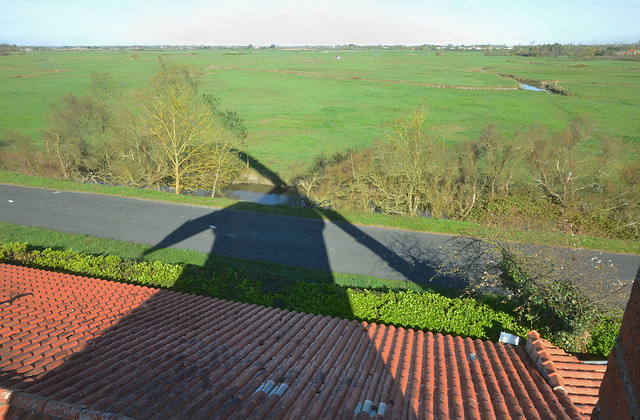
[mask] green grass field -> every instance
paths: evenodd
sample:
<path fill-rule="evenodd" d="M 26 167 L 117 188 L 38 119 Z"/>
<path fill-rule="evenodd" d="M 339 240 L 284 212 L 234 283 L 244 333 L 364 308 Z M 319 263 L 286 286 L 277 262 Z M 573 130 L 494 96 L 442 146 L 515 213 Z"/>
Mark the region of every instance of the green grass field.
<path fill-rule="evenodd" d="M 623 139 L 628 159 L 637 159 L 640 144 L 640 64 L 636 62 L 610 61 L 582 61 L 565 58 L 534 58 L 486 56 L 481 52 L 446 52 L 441 55 L 429 51 L 359 50 L 338 51 L 221 49 L 215 50 L 134 51 L 37 51 L 0 57 L 0 130 L 13 129 L 26 132 L 37 138 L 44 127 L 49 103 L 70 92 L 81 94 L 89 82 L 91 73 L 109 71 L 122 86 L 126 95 L 131 95 L 154 74 L 159 54 L 195 65 L 204 72 L 202 91 L 222 97 L 222 107 L 237 111 L 250 131 L 244 149 L 287 180 L 320 153 L 370 146 L 376 139 L 383 139 L 390 123 L 424 103 L 429 107 L 431 132 L 449 143 L 476 137 L 489 122 L 496 122 L 505 133 L 513 133 L 535 122 L 545 123 L 551 129 L 561 129 L 572 119 L 581 115 L 589 116 L 603 134 Z M 511 74 L 525 79 L 544 80 L 569 90 L 575 96 L 564 96 L 520 90 L 517 83 L 499 74 Z"/>

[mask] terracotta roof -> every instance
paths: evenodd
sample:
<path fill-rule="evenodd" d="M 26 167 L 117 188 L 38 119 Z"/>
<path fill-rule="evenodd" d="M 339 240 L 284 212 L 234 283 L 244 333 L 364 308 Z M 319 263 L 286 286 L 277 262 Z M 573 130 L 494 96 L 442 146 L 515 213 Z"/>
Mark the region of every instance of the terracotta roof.
<path fill-rule="evenodd" d="M 586 418 L 590 418 L 592 412 L 598 401 L 598 392 L 606 370 L 607 364 L 589 364 L 581 361 L 545 340 L 541 338 L 538 332 L 530 331 L 526 347 L 527 352 L 533 360 L 537 368 L 552 388 L 565 392 L 571 399 L 582 415 Z"/>
<path fill-rule="evenodd" d="M 11 419 L 38 418 L 223 418 L 379 418 L 582 418 L 568 396 L 548 386 L 522 347 L 394 327 L 293 312 L 20 267 L 0 263 L 0 413 Z"/>

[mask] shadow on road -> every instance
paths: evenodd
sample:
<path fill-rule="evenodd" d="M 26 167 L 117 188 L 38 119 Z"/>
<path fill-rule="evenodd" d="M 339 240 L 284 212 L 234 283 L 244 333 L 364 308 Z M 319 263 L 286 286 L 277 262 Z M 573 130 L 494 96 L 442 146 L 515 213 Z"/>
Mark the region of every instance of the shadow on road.
<path fill-rule="evenodd" d="M 224 256 L 248 260 L 274 262 L 288 266 L 316 270 L 315 281 L 320 284 L 334 284 L 335 280 L 329 252 L 336 252 L 325 241 L 326 230 L 333 224 L 353 239 L 357 246 L 364 247 L 370 259 L 375 257 L 377 272 L 388 272 L 387 278 L 404 280 L 424 286 L 436 286 L 460 289 L 464 288 L 464 279 L 451 276 L 438 275 L 437 269 L 443 257 L 436 246 L 430 248 L 415 237 L 399 234 L 387 245 L 350 223 L 336 211 L 311 206 L 316 215 L 316 219 L 275 216 L 241 211 L 245 204 L 239 203 L 185 222 L 153 247 L 146 251 L 145 256 L 162 249 L 174 247 L 194 237 L 212 234 L 214 238 L 205 267 L 210 271 L 221 271 L 221 267 L 214 267 L 221 262 L 216 256 Z M 249 163 L 274 185 L 281 186 L 285 184 L 283 180 L 253 157 L 243 154 L 241 158 Z M 336 312 L 337 316 L 354 318 L 345 289 L 340 289 L 340 307 L 349 309 Z M 274 237 L 286 238 L 277 242 Z M 187 266 L 187 275 L 193 271 Z M 194 281 L 186 278 L 180 282 Z M 340 255 L 343 260 L 349 256 Z"/>

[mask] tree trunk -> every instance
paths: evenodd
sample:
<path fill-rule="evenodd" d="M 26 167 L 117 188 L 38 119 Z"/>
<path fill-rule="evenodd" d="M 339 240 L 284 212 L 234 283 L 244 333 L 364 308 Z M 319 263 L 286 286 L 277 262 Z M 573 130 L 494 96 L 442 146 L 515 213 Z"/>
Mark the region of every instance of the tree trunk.
<path fill-rule="evenodd" d="M 215 198 L 215 193 L 217 186 L 217 184 L 219 176 L 219 171 L 216 172 L 215 180 L 213 185 L 211 198 Z"/>
<path fill-rule="evenodd" d="M 176 164 L 174 173 L 175 179 L 175 194 L 180 194 L 180 175 L 179 166 L 177 165 Z"/>

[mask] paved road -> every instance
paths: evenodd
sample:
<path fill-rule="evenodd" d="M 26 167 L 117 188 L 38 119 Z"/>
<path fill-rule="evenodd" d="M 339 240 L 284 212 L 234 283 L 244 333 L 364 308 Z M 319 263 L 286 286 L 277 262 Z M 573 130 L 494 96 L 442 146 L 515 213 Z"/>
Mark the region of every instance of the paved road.
<path fill-rule="evenodd" d="M 250 213 L 229 208 L 218 209 L 93 194 L 19 187 L 0 184 L 0 221 L 40 227 L 64 232 L 82 234 L 155 246 L 159 248 L 169 247 L 191 249 L 202 252 L 337 272 L 361 274 L 424 283 L 435 274 L 435 269 L 446 257 L 444 251 L 451 236 L 354 225 L 347 223 Z M 633 279 L 640 264 L 640 256 L 602 253 L 594 253 L 600 258 L 612 261 L 617 268 L 619 279 Z M 464 279 L 450 276 L 437 276 L 433 283 L 444 286 L 461 287 Z"/>

